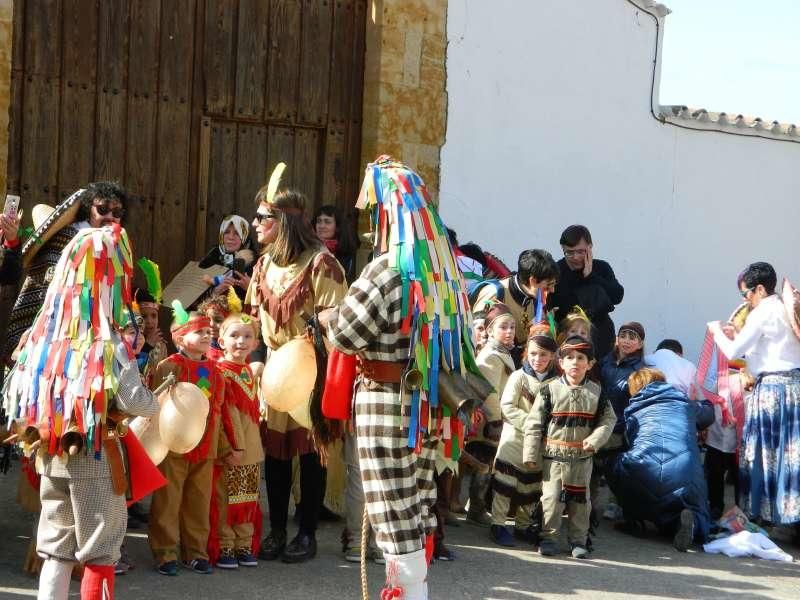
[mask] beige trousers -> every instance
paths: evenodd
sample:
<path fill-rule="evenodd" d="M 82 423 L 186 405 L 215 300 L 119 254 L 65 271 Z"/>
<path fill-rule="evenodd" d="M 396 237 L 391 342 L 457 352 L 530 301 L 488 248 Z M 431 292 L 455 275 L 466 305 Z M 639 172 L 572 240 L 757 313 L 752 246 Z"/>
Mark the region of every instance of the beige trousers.
<path fill-rule="evenodd" d="M 179 542 L 183 560 L 208 559 L 207 548 L 209 532 L 209 517 L 212 488 L 213 460 L 205 460 L 195 463 L 188 462 L 180 455 L 169 454 L 165 460 L 158 466 L 168 483 L 154 492 L 151 506 L 149 524 L 149 541 L 154 556 L 159 563 L 177 560 Z"/>

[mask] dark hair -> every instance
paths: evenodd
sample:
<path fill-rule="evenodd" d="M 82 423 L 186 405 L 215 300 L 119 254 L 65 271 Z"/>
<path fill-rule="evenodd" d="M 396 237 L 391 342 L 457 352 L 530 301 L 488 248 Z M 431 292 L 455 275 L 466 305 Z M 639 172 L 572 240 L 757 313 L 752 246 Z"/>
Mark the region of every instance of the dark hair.
<path fill-rule="evenodd" d="M 294 262 L 301 253 L 311 248 L 320 248 L 322 244 L 305 217 L 304 210 L 306 202 L 305 196 L 297 190 L 285 189 L 278 192 L 269 204 L 272 208 L 277 218 L 278 233 L 276 239 L 270 246 L 271 260 L 280 267 L 285 267 Z M 256 203 L 266 202 L 266 185 L 256 196 Z"/>
<path fill-rule="evenodd" d="M 484 310 L 479 310 L 473 313 L 473 320 L 485 320 L 488 313 Z"/>
<path fill-rule="evenodd" d="M 108 202 L 116 200 L 121 204 L 123 208 L 127 209 L 128 199 L 128 195 L 122 186 L 118 182 L 104 181 L 99 181 L 88 184 L 79 198 L 80 206 L 76 218 L 76 222 L 85 221 L 89 221 L 90 213 L 95 198 Z M 125 214 L 121 220 L 124 223 Z"/>
<path fill-rule="evenodd" d="M 483 251 L 480 246 L 472 242 L 469 242 L 458 247 L 461 252 L 466 256 L 480 263 L 485 269 L 486 265 L 486 258 Z"/>
<path fill-rule="evenodd" d="M 338 243 L 336 254 L 343 256 L 352 256 L 356 252 L 358 245 L 355 231 L 343 210 L 336 206 L 328 204 L 319 207 L 314 214 L 312 221 L 312 225 L 316 225 L 317 218 L 323 215 L 333 217 L 336 223 L 336 239 Z"/>
<path fill-rule="evenodd" d="M 540 282 L 551 279 L 557 280 L 559 273 L 558 266 L 550 253 L 544 250 L 538 249 L 530 249 L 524 251 L 519 255 L 518 262 L 518 275 L 522 284 L 527 284 L 531 277 Z"/>
<path fill-rule="evenodd" d="M 768 295 L 774 294 L 777 283 L 777 278 L 775 270 L 769 263 L 763 262 L 756 262 L 749 265 L 737 278 L 737 285 L 744 283 L 747 288 L 754 288 L 759 285 L 763 286 Z"/>
<path fill-rule="evenodd" d="M 454 248 L 458 246 L 458 239 L 456 231 L 449 227 L 445 227 L 446 232 L 447 232 L 450 243 Z"/>
<path fill-rule="evenodd" d="M 592 244 L 592 238 L 589 229 L 585 226 L 576 224 L 568 227 L 562 232 L 559 242 L 560 245 L 571 247 L 579 244 L 581 240 L 585 240 L 588 244 Z"/>
<path fill-rule="evenodd" d="M 667 349 L 679 355 L 683 356 L 683 349 L 682 345 L 678 340 L 672 339 L 664 339 L 657 346 L 656 350 Z"/>

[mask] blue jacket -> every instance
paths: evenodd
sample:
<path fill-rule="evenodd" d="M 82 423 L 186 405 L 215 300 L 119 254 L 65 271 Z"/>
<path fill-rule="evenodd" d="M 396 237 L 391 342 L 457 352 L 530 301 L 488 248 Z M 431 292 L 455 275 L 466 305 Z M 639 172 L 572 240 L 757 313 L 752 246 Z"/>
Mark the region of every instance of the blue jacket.
<path fill-rule="evenodd" d="M 652 382 L 630 400 L 630 404 L 624 413 L 628 450 L 612 458 L 605 475 L 627 519 L 650 521 L 668 532 L 677 526 L 681 510 L 688 507 L 695 515 L 695 539 L 707 540 L 710 523 L 707 488 L 697 442 L 697 430 L 707 427 L 714 419 L 713 407 L 709 404 L 692 401 L 680 391 L 665 382 Z"/>
<path fill-rule="evenodd" d="M 602 396 L 610 402 L 617 417 L 617 421 L 614 427 L 613 433 L 623 433 L 625 428 L 624 421 L 624 412 L 629 403 L 630 397 L 628 389 L 628 377 L 634 372 L 646 366 L 641 356 L 626 357 L 618 363 L 613 352 L 604 357 L 600 363 L 600 377 Z"/>

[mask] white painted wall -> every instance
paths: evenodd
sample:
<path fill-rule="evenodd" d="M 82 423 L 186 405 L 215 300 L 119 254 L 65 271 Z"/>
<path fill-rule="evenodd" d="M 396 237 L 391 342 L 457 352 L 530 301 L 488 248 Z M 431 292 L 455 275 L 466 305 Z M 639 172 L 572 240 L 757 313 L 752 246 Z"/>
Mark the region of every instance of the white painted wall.
<path fill-rule="evenodd" d="M 650 114 L 650 90 L 656 31 L 654 20 L 624 0 L 567 1 L 563 0 L 449 0 L 447 68 L 448 120 L 441 165 L 441 212 L 446 223 L 458 231 L 461 243 L 473 240 L 514 266 L 520 249 L 541 247 L 560 258 L 559 235 L 568 224 L 583 223 L 592 231 L 596 257 L 609 261 L 626 289 L 624 301 L 612 315 L 617 325 L 629 319 L 643 322 L 651 350 L 664 336 L 681 339 L 689 357 L 696 358 L 708 320 L 725 319 L 740 301 L 736 285 L 737 273 L 750 262 L 767 259 L 779 273 L 800 285 L 798 171 L 800 167 L 800 144 L 705 132 L 688 131 L 658 122 Z"/>

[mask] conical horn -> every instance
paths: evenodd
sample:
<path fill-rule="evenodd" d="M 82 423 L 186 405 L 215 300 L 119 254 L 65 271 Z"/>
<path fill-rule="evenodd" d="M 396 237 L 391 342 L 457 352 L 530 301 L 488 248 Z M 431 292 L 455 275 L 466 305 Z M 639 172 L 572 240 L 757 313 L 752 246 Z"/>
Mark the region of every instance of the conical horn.
<path fill-rule="evenodd" d="M 438 379 L 438 388 L 439 398 L 450 411 L 454 415 L 463 412 L 469 414 L 483 401 L 467 383 L 461 375 L 446 371 L 440 371 Z"/>
<path fill-rule="evenodd" d="M 83 436 L 79 431 L 76 425 L 71 425 L 69 429 L 61 436 L 60 444 L 63 451 L 67 452 L 71 456 L 77 455 L 83 447 L 84 443 Z"/>

